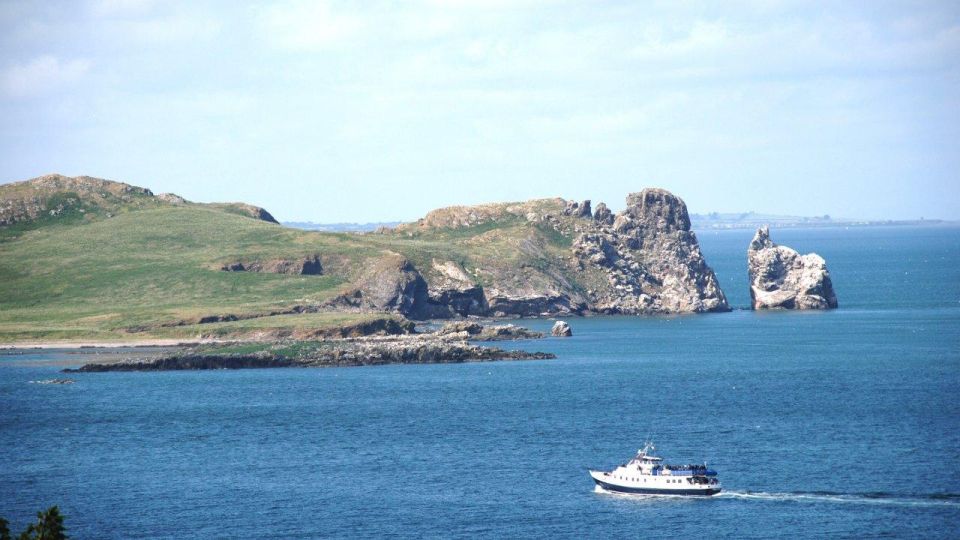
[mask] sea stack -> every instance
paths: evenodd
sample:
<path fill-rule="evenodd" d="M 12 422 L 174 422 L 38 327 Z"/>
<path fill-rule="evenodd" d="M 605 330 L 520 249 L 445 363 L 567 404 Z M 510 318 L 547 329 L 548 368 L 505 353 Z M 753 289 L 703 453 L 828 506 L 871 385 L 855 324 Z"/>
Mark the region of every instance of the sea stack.
<path fill-rule="evenodd" d="M 815 253 L 801 255 L 793 249 L 775 244 L 770 238 L 769 230 L 766 226 L 758 229 L 748 249 L 748 268 L 753 309 L 830 309 L 837 308 L 838 304 L 825 260 Z"/>
<path fill-rule="evenodd" d="M 555 337 L 572 337 L 572 330 L 568 323 L 564 321 L 556 321 L 551 330 L 551 335 Z"/>

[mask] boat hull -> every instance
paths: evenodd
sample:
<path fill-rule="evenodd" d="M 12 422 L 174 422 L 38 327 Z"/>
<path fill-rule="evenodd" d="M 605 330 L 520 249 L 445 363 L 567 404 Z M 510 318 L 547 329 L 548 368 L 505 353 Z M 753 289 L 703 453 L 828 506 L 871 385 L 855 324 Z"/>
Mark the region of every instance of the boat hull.
<path fill-rule="evenodd" d="M 656 495 L 700 496 L 711 496 L 721 492 L 721 488 L 691 489 L 671 489 L 625 486 L 603 481 L 593 476 L 593 478 L 597 485 L 606 491 L 613 492 L 631 494 Z"/>

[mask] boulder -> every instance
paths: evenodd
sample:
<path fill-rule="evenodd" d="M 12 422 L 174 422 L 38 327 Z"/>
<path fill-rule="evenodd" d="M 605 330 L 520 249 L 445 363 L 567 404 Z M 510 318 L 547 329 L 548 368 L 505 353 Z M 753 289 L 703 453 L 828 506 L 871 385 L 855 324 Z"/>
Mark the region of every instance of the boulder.
<path fill-rule="evenodd" d="M 815 253 L 803 255 L 788 247 L 775 244 L 770 238 L 769 230 L 766 226 L 758 229 L 748 248 L 748 270 L 750 282 L 750 290 L 753 309 L 832 309 L 839 306 L 825 260 Z"/>
<path fill-rule="evenodd" d="M 551 335 L 555 337 L 572 337 L 572 330 L 568 323 L 564 321 L 556 321 L 551 330 Z"/>

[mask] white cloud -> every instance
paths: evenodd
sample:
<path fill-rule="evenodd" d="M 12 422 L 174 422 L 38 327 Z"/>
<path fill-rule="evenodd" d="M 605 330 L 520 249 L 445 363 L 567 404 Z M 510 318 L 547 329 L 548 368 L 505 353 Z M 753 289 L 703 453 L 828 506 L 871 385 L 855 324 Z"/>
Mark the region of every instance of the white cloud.
<path fill-rule="evenodd" d="M 360 17 L 336 10 L 330 2 L 291 1 L 270 6 L 259 12 L 259 18 L 267 39 L 279 47 L 292 50 L 307 51 L 320 50 L 329 48 L 355 36 L 365 25 Z"/>
<path fill-rule="evenodd" d="M 211 39 L 219 34 L 221 25 L 216 20 L 185 14 L 172 14 L 137 20 L 123 21 L 115 27 L 128 39 L 151 43 L 164 43 L 173 42 L 188 43 L 203 40 Z"/>
<path fill-rule="evenodd" d="M 156 0 L 95 0 L 91 5 L 91 11 L 98 16 L 137 15 L 146 13 L 152 10 L 156 4 Z"/>
<path fill-rule="evenodd" d="M 89 61 L 81 59 L 62 61 L 53 55 L 45 55 L 36 58 L 25 64 L 17 64 L 10 67 L 2 74 L 2 88 L 6 95 L 16 97 L 24 97 L 48 92 L 60 87 L 77 81 L 84 76 L 91 66 Z"/>

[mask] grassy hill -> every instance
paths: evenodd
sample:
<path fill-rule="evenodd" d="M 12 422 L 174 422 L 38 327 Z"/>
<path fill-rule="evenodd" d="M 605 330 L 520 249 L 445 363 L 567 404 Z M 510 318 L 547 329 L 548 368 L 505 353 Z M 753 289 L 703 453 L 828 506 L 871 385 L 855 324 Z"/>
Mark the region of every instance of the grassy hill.
<path fill-rule="evenodd" d="M 433 260 L 455 261 L 465 267 L 477 267 L 493 257 L 509 267 L 520 254 L 514 244 L 533 239 L 535 244 L 549 248 L 556 239 L 529 224 L 507 220 L 503 223 L 487 222 L 457 229 L 433 228 L 388 234 L 337 234 L 296 230 L 251 217 L 233 205 L 168 204 L 143 191 L 124 201 L 88 201 L 78 197 L 71 208 L 91 210 L 71 216 L 42 214 L 39 219 L 1 227 L 0 254 L 0 342 L 47 339 L 98 339 L 109 340 L 227 334 L 231 331 L 251 333 L 277 327 L 280 320 L 287 328 L 345 324 L 372 317 L 368 314 L 322 313 L 253 318 L 234 322 L 197 324 L 202 318 L 220 316 L 252 317 L 301 306 L 316 306 L 350 289 L 349 284 L 364 269 L 389 254 L 400 254 L 430 274 Z M 231 261 L 303 257 L 314 253 L 323 256 L 324 275 L 300 275 L 220 271 L 222 265 Z M 13 185 L 17 190 L 0 191 L 5 201 L 26 191 L 23 185 Z M 61 201 L 56 195 L 47 197 L 46 205 Z M 121 185 L 110 185 L 121 192 L 131 193 Z M 559 238 L 558 250 L 570 241 Z"/>

